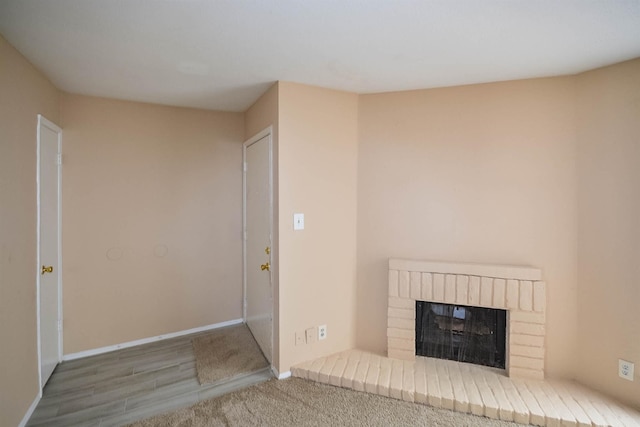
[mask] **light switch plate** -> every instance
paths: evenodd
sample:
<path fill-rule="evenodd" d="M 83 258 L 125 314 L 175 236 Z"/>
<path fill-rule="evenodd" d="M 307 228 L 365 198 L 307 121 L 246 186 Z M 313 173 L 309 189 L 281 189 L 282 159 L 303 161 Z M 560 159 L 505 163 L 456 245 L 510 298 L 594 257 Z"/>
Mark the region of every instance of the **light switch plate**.
<path fill-rule="evenodd" d="M 316 329 L 312 327 L 305 330 L 306 336 L 306 343 L 309 344 L 315 343 L 317 340 L 317 334 Z"/>
<path fill-rule="evenodd" d="M 303 230 L 304 228 L 304 214 L 302 213 L 294 213 L 293 218 L 294 216 L 294 230 Z"/>

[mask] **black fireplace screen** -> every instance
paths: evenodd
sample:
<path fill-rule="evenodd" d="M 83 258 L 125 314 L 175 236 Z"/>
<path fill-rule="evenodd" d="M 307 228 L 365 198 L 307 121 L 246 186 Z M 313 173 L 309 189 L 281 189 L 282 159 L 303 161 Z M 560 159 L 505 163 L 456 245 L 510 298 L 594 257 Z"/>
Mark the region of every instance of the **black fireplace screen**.
<path fill-rule="evenodd" d="M 416 301 L 416 355 L 471 363 L 505 369 L 506 311 L 504 310 Z"/>

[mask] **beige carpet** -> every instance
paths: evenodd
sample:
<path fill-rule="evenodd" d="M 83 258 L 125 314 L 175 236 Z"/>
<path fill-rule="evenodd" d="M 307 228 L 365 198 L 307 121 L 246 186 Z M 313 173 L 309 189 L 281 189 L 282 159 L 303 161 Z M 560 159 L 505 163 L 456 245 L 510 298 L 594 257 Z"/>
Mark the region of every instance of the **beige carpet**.
<path fill-rule="evenodd" d="M 132 427 L 170 426 L 181 427 L 247 426 L 458 426 L 497 427 L 517 426 L 517 424 L 464 414 L 336 387 L 296 378 L 279 381 L 275 379 L 176 411 L 131 424 Z"/>
<path fill-rule="evenodd" d="M 269 366 L 248 328 L 245 324 L 215 330 L 206 335 L 193 339 L 192 343 L 195 356 L 197 373 L 200 384 L 208 384 L 243 373 L 251 372 Z"/>

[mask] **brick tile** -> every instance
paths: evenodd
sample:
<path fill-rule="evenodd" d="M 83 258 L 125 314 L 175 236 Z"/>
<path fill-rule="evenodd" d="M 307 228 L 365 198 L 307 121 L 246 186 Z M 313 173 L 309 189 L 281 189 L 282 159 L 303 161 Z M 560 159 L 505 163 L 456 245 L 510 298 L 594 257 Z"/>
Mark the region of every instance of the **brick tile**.
<path fill-rule="evenodd" d="M 410 297 L 415 300 L 420 300 L 421 294 L 421 272 L 410 272 Z"/>
<path fill-rule="evenodd" d="M 445 292 L 444 298 L 444 302 L 448 304 L 456 304 L 456 275 L 448 274 L 445 277 L 444 293 Z"/>
<path fill-rule="evenodd" d="M 543 336 L 545 335 L 545 327 L 544 325 L 528 323 L 511 321 L 509 325 L 511 333 L 515 333 L 528 335 Z"/>
<path fill-rule="evenodd" d="M 573 396 L 580 407 L 590 419 L 592 425 L 598 427 L 603 427 L 608 426 L 608 422 L 606 420 L 598 410 L 591 404 L 591 399 L 582 393 L 582 388 L 572 384 L 565 384 L 571 396 Z"/>
<path fill-rule="evenodd" d="M 371 354 L 367 353 L 363 353 L 361 357 L 353 379 L 353 389 L 357 391 L 364 391 L 364 384 L 369 367 L 370 363 Z"/>
<path fill-rule="evenodd" d="M 493 306 L 496 308 L 505 308 L 505 301 L 506 283 L 506 279 L 496 278 L 493 281 Z"/>
<path fill-rule="evenodd" d="M 390 380 L 391 376 L 392 366 L 392 360 L 388 358 L 382 358 L 380 365 L 380 370 L 378 380 L 378 393 L 383 396 L 389 397 Z"/>
<path fill-rule="evenodd" d="M 443 274 L 433 273 L 433 302 L 445 302 L 445 289 L 444 291 L 445 283 L 445 277 Z"/>
<path fill-rule="evenodd" d="M 577 426 L 577 422 L 574 416 L 568 407 L 564 404 L 563 400 L 559 397 L 556 391 L 550 386 L 548 382 L 540 382 L 540 388 L 545 394 L 549 399 L 556 409 L 561 419 L 562 426 L 568 426 L 572 427 Z"/>
<path fill-rule="evenodd" d="M 510 355 L 509 363 L 511 368 L 520 368 L 534 369 L 544 370 L 544 359 L 533 358 L 514 355 Z"/>
<path fill-rule="evenodd" d="M 498 379 L 499 380 L 507 398 L 513 407 L 513 420 L 518 423 L 528 425 L 530 418 L 530 414 L 528 409 L 514 385 L 512 380 L 503 376 L 499 376 Z"/>
<path fill-rule="evenodd" d="M 623 427 L 619 420 L 607 405 L 597 400 L 590 402 L 596 410 L 604 418 L 607 425 L 608 426 Z"/>
<path fill-rule="evenodd" d="M 526 312 L 517 310 L 515 311 L 509 311 L 509 317 L 510 321 L 515 321 L 519 322 L 528 323 L 545 324 L 545 313 L 530 312 Z"/>
<path fill-rule="evenodd" d="M 464 383 L 460 369 L 461 364 L 455 362 L 447 364 L 454 397 L 454 407 L 457 412 L 470 413 L 470 403 L 465 388 Z"/>
<path fill-rule="evenodd" d="M 389 394 L 390 397 L 398 399 L 402 399 L 403 370 L 403 362 L 399 360 L 392 360 L 392 368 L 390 381 Z"/>
<path fill-rule="evenodd" d="M 566 406 L 571 412 L 575 418 L 578 426 L 583 427 L 592 426 L 591 419 L 568 390 L 567 389 L 562 382 L 553 382 L 549 381 L 548 384 L 555 389 L 558 395 Z"/>
<path fill-rule="evenodd" d="M 591 402 L 594 407 L 599 411 L 606 421 L 608 425 L 616 427 L 629 427 L 624 425 L 622 421 L 616 415 L 602 400 L 595 400 Z"/>
<path fill-rule="evenodd" d="M 560 417 L 551 401 L 548 398 L 542 391 L 540 387 L 541 382 L 531 381 L 526 382 L 526 386 L 537 401 L 541 408 L 544 414 L 545 418 L 545 425 L 551 427 L 558 427 L 561 425 L 561 421 Z"/>
<path fill-rule="evenodd" d="M 415 388 L 414 377 L 415 373 L 414 368 L 415 362 L 411 362 L 405 361 L 403 364 L 403 375 L 402 396 L 402 400 L 410 402 L 415 402 Z"/>
<path fill-rule="evenodd" d="M 524 335 L 526 334 L 514 333 L 512 332 L 509 337 L 510 345 L 518 345 L 529 346 L 540 347 L 544 346 L 544 337 L 542 336 Z"/>
<path fill-rule="evenodd" d="M 415 365 L 414 374 L 415 396 L 415 403 L 428 404 L 426 374 L 426 369 L 424 361 L 424 358 L 416 358 Z"/>
<path fill-rule="evenodd" d="M 410 273 L 407 271 L 400 271 L 399 274 L 399 296 L 402 298 L 409 298 L 410 290 Z"/>
<path fill-rule="evenodd" d="M 492 372 L 484 371 L 483 374 L 488 385 L 492 391 L 498 405 L 498 413 L 499 419 L 506 421 L 514 421 L 514 410 L 498 378 L 498 375 Z"/>
<path fill-rule="evenodd" d="M 320 370 L 324 364 L 326 360 L 326 358 L 322 357 L 321 358 L 315 359 L 309 369 L 309 373 L 308 377 L 310 380 L 318 382 L 318 375 Z"/>
<path fill-rule="evenodd" d="M 545 355 L 545 351 L 543 347 L 538 347 L 524 346 L 511 343 L 509 347 L 509 355 L 523 356 L 533 358 L 544 359 Z"/>
<path fill-rule="evenodd" d="M 421 276 L 422 291 L 421 294 L 422 296 L 421 301 L 433 301 L 433 281 L 431 273 L 422 273 Z"/>
<path fill-rule="evenodd" d="M 533 311 L 533 282 L 529 281 L 520 281 L 520 300 L 519 302 L 520 310 L 527 311 Z"/>
<path fill-rule="evenodd" d="M 416 308 L 410 309 L 390 307 L 389 306 L 387 315 L 390 317 L 408 319 L 415 319 L 416 314 L 415 309 Z"/>
<path fill-rule="evenodd" d="M 389 297 L 388 301 L 388 305 L 389 307 L 400 308 L 415 308 L 415 301 L 412 300 L 407 298 L 393 297 Z"/>
<path fill-rule="evenodd" d="M 533 309 L 537 312 L 542 312 L 546 310 L 546 305 L 545 282 L 541 281 L 537 281 L 533 283 Z"/>
<path fill-rule="evenodd" d="M 370 364 L 365 381 L 365 391 L 373 394 L 377 393 L 377 388 L 380 370 L 381 357 L 377 355 L 372 355 L 369 364 Z"/>
<path fill-rule="evenodd" d="M 456 304 L 465 305 L 469 304 L 468 300 L 469 286 L 469 276 L 461 275 L 457 275 L 456 280 Z"/>
<path fill-rule="evenodd" d="M 399 350 L 407 350 L 411 351 L 415 353 L 415 339 L 408 339 L 396 338 L 388 337 L 388 344 L 389 348 L 393 348 Z"/>
<path fill-rule="evenodd" d="M 471 413 L 478 416 L 484 416 L 484 406 L 481 395 L 475 382 L 472 375 L 470 365 L 466 364 L 460 364 L 460 369 L 464 384 L 465 389 L 469 402 L 469 408 Z"/>
<path fill-rule="evenodd" d="M 403 329 L 392 328 L 388 328 L 387 331 L 387 337 L 390 338 L 415 339 L 415 333 L 413 330 Z"/>
<path fill-rule="evenodd" d="M 533 425 L 540 426 L 546 426 L 546 421 L 544 411 L 543 411 L 535 397 L 522 381 L 513 381 L 512 379 L 512 383 L 518 392 L 523 402 L 528 409 L 529 413 L 529 423 Z"/>
<path fill-rule="evenodd" d="M 640 427 L 640 412 L 636 411 L 629 407 L 625 407 L 617 403 L 607 399 L 604 400 L 606 404 L 621 422 L 625 427 L 631 426 L 636 427 Z"/>
<path fill-rule="evenodd" d="M 389 350 L 388 348 L 388 357 L 393 359 L 406 360 L 411 360 L 409 361 L 415 360 L 415 349 L 413 352 L 409 350 L 395 349 L 390 348 Z"/>
<path fill-rule="evenodd" d="M 484 405 L 484 416 L 495 419 L 499 419 L 499 407 L 495 397 L 492 391 L 481 372 L 482 371 L 476 370 L 474 374 L 473 373 L 473 378 L 476 384 Z"/>
<path fill-rule="evenodd" d="M 338 355 L 333 355 L 326 358 L 325 363 L 319 371 L 318 377 L 318 381 L 322 383 L 329 384 L 330 378 L 331 373 L 333 369 L 338 358 Z"/>
<path fill-rule="evenodd" d="M 397 270 L 389 270 L 388 275 L 389 292 L 389 296 L 398 297 L 399 295 L 398 285 L 399 281 L 399 274 Z"/>
<path fill-rule="evenodd" d="M 544 379 L 544 371 L 540 369 L 533 369 L 514 367 L 509 367 L 509 377 L 515 379 L 521 379 L 536 380 L 540 381 Z"/>
<path fill-rule="evenodd" d="M 481 277 L 480 294 L 480 305 L 484 307 L 493 307 L 493 279 L 488 277 Z"/>
<path fill-rule="evenodd" d="M 454 403 L 454 399 L 453 390 L 446 365 L 443 360 L 436 360 L 436 370 L 438 374 L 439 385 L 440 387 L 440 392 L 442 400 L 442 407 L 446 409 L 453 410 L 455 409 Z"/>
<path fill-rule="evenodd" d="M 336 361 L 333 369 L 330 374 L 329 381 L 330 384 L 336 386 L 340 386 L 342 382 L 342 378 L 348 361 L 348 357 L 339 357 Z"/>
<path fill-rule="evenodd" d="M 518 309 L 519 303 L 519 280 L 509 279 L 506 283 L 506 307 L 513 310 Z"/>
<path fill-rule="evenodd" d="M 425 364 L 425 373 L 427 381 L 427 392 L 428 404 L 434 407 L 442 407 L 442 395 L 440 391 L 439 381 L 435 361 L 435 359 L 430 359 L 424 358 Z"/>
<path fill-rule="evenodd" d="M 415 320 L 413 319 L 393 318 L 389 318 L 388 321 L 388 327 L 390 328 L 407 329 L 411 330 L 415 329 Z"/>
<path fill-rule="evenodd" d="M 471 276 L 469 280 L 469 291 L 468 295 L 469 305 L 474 306 L 478 306 L 480 303 L 480 277 L 476 276 Z"/>
<path fill-rule="evenodd" d="M 292 368 L 292 375 L 299 378 L 308 379 L 308 372 L 311 367 L 312 363 L 312 361 L 305 361 L 305 362 L 298 364 Z"/>
<path fill-rule="evenodd" d="M 350 354 L 345 367 L 342 377 L 341 382 L 341 386 L 347 388 L 353 388 L 353 380 L 355 376 L 355 373 L 359 364 L 360 356 L 361 358 L 361 353 L 354 353 Z"/>

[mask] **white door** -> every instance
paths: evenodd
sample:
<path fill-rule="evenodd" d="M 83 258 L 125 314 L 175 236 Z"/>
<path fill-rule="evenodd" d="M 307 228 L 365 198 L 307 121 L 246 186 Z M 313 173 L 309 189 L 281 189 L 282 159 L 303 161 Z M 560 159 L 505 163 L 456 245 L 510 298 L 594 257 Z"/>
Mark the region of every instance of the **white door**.
<path fill-rule="evenodd" d="M 38 198 L 38 270 L 37 274 L 38 306 L 38 322 L 40 377 L 41 388 L 46 383 L 54 369 L 61 359 L 61 301 L 60 206 L 60 175 L 61 129 L 43 117 L 38 115 L 38 168 L 37 172 Z"/>
<path fill-rule="evenodd" d="M 273 304 L 271 252 L 272 194 L 271 171 L 271 135 L 269 129 L 244 143 L 244 222 L 245 240 L 244 244 L 245 318 L 247 324 L 257 342 L 268 361 L 272 362 L 273 310 Z"/>

